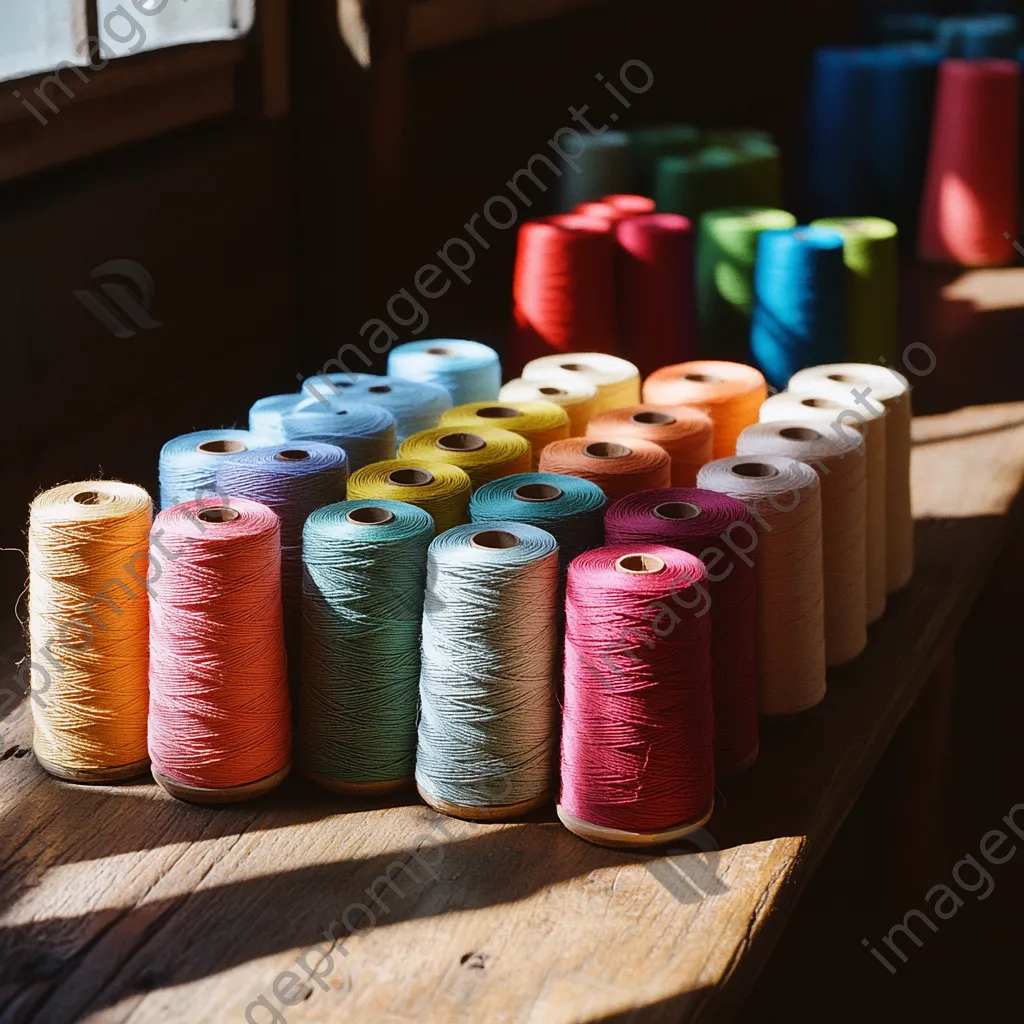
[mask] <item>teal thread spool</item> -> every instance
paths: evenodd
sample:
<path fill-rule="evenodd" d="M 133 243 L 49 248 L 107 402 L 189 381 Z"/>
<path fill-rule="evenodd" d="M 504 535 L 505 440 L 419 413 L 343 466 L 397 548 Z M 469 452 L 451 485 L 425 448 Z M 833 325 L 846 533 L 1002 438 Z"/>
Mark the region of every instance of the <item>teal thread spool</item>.
<path fill-rule="evenodd" d="M 527 524 L 499 521 L 459 526 L 435 538 L 429 550 L 425 601 L 416 766 L 417 789 L 425 801 L 440 812 L 472 820 L 502 819 L 523 815 L 551 798 L 557 737 L 555 690 L 555 664 L 559 551 L 553 535 Z"/>
<path fill-rule="evenodd" d="M 605 196 L 629 193 L 632 185 L 632 153 L 629 136 L 625 132 L 609 131 L 599 135 L 579 135 L 580 153 L 572 153 L 571 158 L 580 168 L 579 173 L 571 166 L 563 171 L 561 179 L 561 208 L 563 212 L 571 212 L 579 203 L 595 201 Z"/>
<path fill-rule="evenodd" d="M 319 509 L 307 519 L 303 535 L 303 653 L 296 752 L 302 774 L 325 788 L 359 796 L 396 790 L 410 783 L 414 770 L 422 613 L 427 551 L 435 528 L 429 513 L 403 502 L 379 500 L 345 501 Z"/>
<path fill-rule="evenodd" d="M 655 171 L 658 161 L 663 157 L 688 155 L 700 148 L 702 140 L 701 132 L 696 126 L 688 124 L 665 124 L 639 128 L 630 133 L 633 159 L 634 191 L 641 195 L 650 196 L 654 187 Z"/>

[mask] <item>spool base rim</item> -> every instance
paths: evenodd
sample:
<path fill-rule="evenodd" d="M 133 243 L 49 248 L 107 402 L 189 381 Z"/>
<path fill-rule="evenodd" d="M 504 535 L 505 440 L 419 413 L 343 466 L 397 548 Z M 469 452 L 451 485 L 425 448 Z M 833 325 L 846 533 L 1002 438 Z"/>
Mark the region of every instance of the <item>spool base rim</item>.
<path fill-rule="evenodd" d="M 180 783 L 161 774 L 154 768 L 151 773 L 156 782 L 172 797 L 187 802 L 208 805 L 232 803 L 246 801 L 265 794 L 278 786 L 287 777 L 291 770 L 290 761 L 285 767 L 270 775 L 252 782 L 232 787 L 201 787 Z"/>
<path fill-rule="evenodd" d="M 827 695 L 827 688 L 823 686 L 821 695 L 812 703 L 791 711 L 770 713 L 762 711 L 760 715 L 761 721 L 769 725 L 782 724 L 801 721 L 821 706 Z"/>
<path fill-rule="evenodd" d="M 50 775 L 61 780 L 79 784 L 100 785 L 113 782 L 124 781 L 142 776 L 150 769 L 151 760 L 147 757 L 124 765 L 102 768 L 71 768 L 58 765 L 42 756 L 34 747 L 33 750 L 34 756 L 41 767 Z"/>
<path fill-rule="evenodd" d="M 496 807 L 479 807 L 467 805 L 457 805 L 433 796 L 427 792 L 417 783 L 416 788 L 421 799 L 433 809 L 448 816 L 470 821 L 483 822 L 502 821 L 523 816 L 542 807 L 550 801 L 550 794 L 511 805 Z"/>
<path fill-rule="evenodd" d="M 563 826 L 578 837 L 596 845 L 613 848 L 636 848 L 661 846 L 684 838 L 702 828 L 711 817 L 714 810 L 714 800 L 708 810 L 697 819 L 655 832 L 645 833 L 623 830 L 601 826 L 580 820 L 566 812 L 559 803 L 555 809 Z"/>
<path fill-rule="evenodd" d="M 751 768 L 758 758 L 760 749 L 758 744 L 750 755 L 742 761 L 733 766 L 725 767 L 716 766 L 716 777 L 720 779 L 728 779 L 735 778 L 745 773 Z"/>
<path fill-rule="evenodd" d="M 826 663 L 826 669 L 838 668 L 850 664 L 862 655 L 867 648 L 868 644 L 867 632 L 865 630 L 863 642 L 858 645 L 856 649 L 849 653 L 843 653 L 840 657 L 827 658 Z"/>
<path fill-rule="evenodd" d="M 343 795 L 358 797 L 370 797 L 398 792 L 412 787 L 414 779 L 410 777 L 375 783 L 349 783 L 331 779 L 300 769 L 298 774 L 304 779 L 325 790 Z"/>

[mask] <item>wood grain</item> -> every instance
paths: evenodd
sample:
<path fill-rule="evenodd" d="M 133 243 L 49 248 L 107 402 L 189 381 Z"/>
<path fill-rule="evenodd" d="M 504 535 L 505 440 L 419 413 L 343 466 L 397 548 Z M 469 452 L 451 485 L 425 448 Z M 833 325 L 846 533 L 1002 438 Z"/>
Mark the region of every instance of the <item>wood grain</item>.
<path fill-rule="evenodd" d="M 444 818 L 403 794 L 383 803 L 359 803 L 319 792 L 296 781 L 245 807 L 216 810 L 177 804 L 150 783 L 84 789 L 47 778 L 30 757 L 28 722 L 22 713 L 4 723 L 5 748 L 0 761 L 0 871 L 0 1022 L 245 1021 L 303 1021 L 632 1021 L 725 1019 L 740 1001 L 876 762 L 949 644 L 1005 543 L 1024 476 L 1024 403 L 925 418 L 915 423 L 914 494 L 917 516 L 917 576 L 871 632 L 869 648 L 855 663 L 831 674 L 826 702 L 802 721 L 764 732 L 758 764 L 744 777 L 724 784 L 707 831 L 720 850 L 652 855 L 596 848 L 558 826 L 550 808 L 525 822 L 487 826 Z M 325 975 L 323 987 L 294 961 L 320 941 L 332 964 L 312 952 L 305 962 Z M 329 927 L 339 937 L 332 949 L 322 934 Z"/>

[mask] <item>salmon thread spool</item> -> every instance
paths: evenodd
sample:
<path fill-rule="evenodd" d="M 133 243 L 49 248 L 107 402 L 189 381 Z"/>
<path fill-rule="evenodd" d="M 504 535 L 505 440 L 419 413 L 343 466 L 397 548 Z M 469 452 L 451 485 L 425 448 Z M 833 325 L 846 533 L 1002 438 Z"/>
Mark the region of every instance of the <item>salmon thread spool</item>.
<path fill-rule="evenodd" d="M 579 477 L 597 484 L 604 492 L 610 503 L 638 491 L 671 486 L 671 460 L 667 452 L 655 443 L 636 438 L 622 440 L 587 437 L 555 442 L 544 449 L 540 462 L 540 473 L 561 473 Z"/>

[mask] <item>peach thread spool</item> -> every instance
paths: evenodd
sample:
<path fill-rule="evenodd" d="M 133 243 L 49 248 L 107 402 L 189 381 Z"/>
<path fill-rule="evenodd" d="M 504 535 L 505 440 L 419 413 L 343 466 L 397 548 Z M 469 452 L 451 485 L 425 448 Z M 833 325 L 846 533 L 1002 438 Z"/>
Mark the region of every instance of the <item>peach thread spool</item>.
<path fill-rule="evenodd" d="M 511 404 L 494 402 L 472 403 L 456 407 L 444 414 L 440 425 L 470 431 L 482 426 L 496 426 L 522 436 L 530 443 L 532 451 L 531 469 L 536 471 L 540 453 L 546 445 L 569 437 L 569 416 L 563 408 L 551 402 L 542 401 Z"/>
<path fill-rule="evenodd" d="M 565 375 L 573 379 L 585 379 L 594 384 L 598 392 L 595 413 L 607 409 L 639 404 L 641 400 L 640 374 L 636 365 L 619 357 L 599 352 L 587 351 L 539 358 L 527 363 L 522 372 L 523 379 L 550 381 Z"/>
<path fill-rule="evenodd" d="M 587 424 L 597 409 L 598 391 L 593 383 L 579 375 L 571 376 L 567 374 L 557 379 L 526 380 L 522 378 L 512 380 L 503 385 L 499 394 L 499 402 L 514 404 L 522 402 L 549 401 L 562 407 L 569 417 L 570 437 L 585 436 Z"/>
<path fill-rule="evenodd" d="M 280 586 L 280 528 L 277 516 L 267 507 L 247 499 L 227 498 L 206 505 L 192 500 L 162 511 L 154 524 L 168 553 L 151 585 L 149 750 L 155 779 L 173 797 L 201 804 L 221 804 L 251 799 L 276 787 L 290 771 L 291 722 Z"/>
<path fill-rule="evenodd" d="M 664 367 L 646 379 L 643 390 L 643 402 L 654 405 L 686 405 L 696 407 L 709 414 L 714 424 L 714 459 L 735 455 L 736 441 L 744 428 L 758 421 L 758 411 L 767 394 L 765 378 L 758 370 L 743 364 L 712 360 L 697 360 Z"/>
<path fill-rule="evenodd" d="M 640 405 L 621 409 L 605 411 L 593 418 L 588 426 L 587 436 L 594 438 L 614 438 L 629 444 L 629 439 L 638 438 L 658 444 L 667 452 L 671 460 L 671 486 L 676 487 L 693 487 L 700 467 L 713 459 L 713 424 L 709 416 L 699 410 L 685 406 L 667 407 Z"/>
<path fill-rule="evenodd" d="M 667 452 L 655 443 L 636 438 L 620 440 L 588 437 L 570 439 L 547 446 L 541 454 L 540 472 L 567 474 L 591 481 L 601 487 L 610 503 L 641 490 L 668 488 L 671 483 L 671 460 Z"/>
<path fill-rule="evenodd" d="M 743 455 L 715 461 L 703 467 L 698 476 L 698 487 L 726 494 L 745 503 L 753 516 L 757 531 L 758 633 L 760 656 L 759 706 L 763 716 L 791 716 L 813 708 L 825 698 L 826 672 L 820 481 L 814 470 L 801 462 L 774 455 Z"/>

